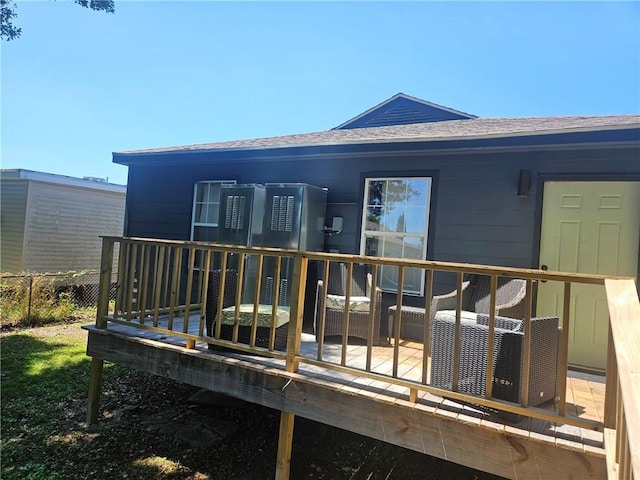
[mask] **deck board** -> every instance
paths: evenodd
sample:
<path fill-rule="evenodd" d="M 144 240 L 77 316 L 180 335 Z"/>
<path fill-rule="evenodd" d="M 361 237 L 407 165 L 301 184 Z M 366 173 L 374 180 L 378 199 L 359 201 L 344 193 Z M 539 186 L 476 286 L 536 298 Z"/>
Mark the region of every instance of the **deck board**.
<path fill-rule="evenodd" d="M 292 412 L 319 421 L 365 434 L 402 446 L 509 478 L 542 478 L 557 464 L 568 461 L 566 456 L 553 450 L 578 452 L 586 456 L 574 461 L 582 464 L 571 474 L 580 479 L 579 470 L 600 472 L 604 464 L 603 433 L 595 431 L 528 418 L 512 424 L 451 400 L 423 391 L 418 392 L 416 404 L 409 402 L 409 388 L 379 379 L 301 362 L 292 386 L 285 382 L 284 359 L 253 355 L 225 350 L 208 350 L 206 342 L 196 341 L 196 350 L 186 350 L 185 339 L 111 323 L 107 331 L 133 338 L 169 345 L 173 348 L 172 353 L 195 356 L 204 361 L 223 361 L 240 368 L 250 368 L 254 375 L 263 375 L 261 382 L 276 386 L 244 385 L 245 390 L 271 388 L 264 395 L 264 401 L 271 405 L 288 405 Z M 599 376 L 570 371 L 567 381 L 567 415 L 602 421 L 604 398 L 604 379 Z M 397 378 L 421 382 L 422 377 L 422 344 L 402 341 L 398 348 Z M 371 348 L 372 357 L 371 370 L 391 377 L 394 365 L 394 348 L 390 346 L 375 346 Z M 367 345 L 348 345 L 345 365 L 363 370 L 366 365 Z M 341 365 L 342 344 L 326 342 L 322 352 L 322 360 Z M 313 335 L 302 334 L 301 357 L 313 360 L 317 358 L 317 344 Z M 321 413 L 323 408 L 334 403 L 338 409 L 334 420 Z M 175 331 L 182 331 L 181 319 L 177 316 L 172 323 Z M 524 458 L 536 458 L 536 465 L 523 466 Z M 205 373 L 192 373 L 205 385 L 212 380 L 199 377 Z M 189 328 L 197 332 L 199 321 L 190 321 Z M 551 463 L 543 468 L 539 464 L 542 458 Z M 221 390 L 240 388 L 223 384 Z M 481 432 L 484 436 L 476 438 L 472 431 Z M 543 407 L 553 409 L 556 405 L 550 404 Z M 388 408 L 398 408 L 396 415 Z M 160 367 L 151 364 L 150 371 Z M 314 413 L 314 404 L 319 410 Z"/>

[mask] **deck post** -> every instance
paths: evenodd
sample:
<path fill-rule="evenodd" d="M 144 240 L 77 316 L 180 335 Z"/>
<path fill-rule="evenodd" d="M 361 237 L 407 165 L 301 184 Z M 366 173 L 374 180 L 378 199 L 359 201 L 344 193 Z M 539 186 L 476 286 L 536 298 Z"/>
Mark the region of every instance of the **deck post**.
<path fill-rule="evenodd" d="M 98 299 L 96 317 L 96 328 L 104 329 L 107 328 L 107 321 L 109 305 L 109 297 L 111 284 L 114 253 L 114 242 L 112 238 L 103 237 Z M 102 384 L 103 360 L 98 358 L 92 357 L 88 396 L 86 421 L 90 424 L 97 423 Z M 123 272 L 118 272 L 119 276 Z"/>
<path fill-rule="evenodd" d="M 616 364 L 615 348 L 611 326 L 609 323 L 608 334 L 608 348 L 607 355 L 606 378 L 605 397 L 604 416 L 603 420 L 605 428 L 614 429 L 616 428 L 616 413 L 617 401 L 618 381 L 617 362 Z"/>
<path fill-rule="evenodd" d="M 293 434 L 295 415 L 286 411 L 282 411 L 281 415 L 278 445 L 276 471 L 275 480 L 289 480 Z"/>
<path fill-rule="evenodd" d="M 106 317 L 108 316 L 110 289 L 111 285 L 114 251 L 114 242 L 112 238 L 103 237 L 99 286 L 96 320 L 96 328 L 106 329 L 107 323 Z"/>
<path fill-rule="evenodd" d="M 287 343 L 286 364 L 285 368 L 287 372 L 296 372 L 298 368 L 298 360 L 295 359 L 300 353 L 301 340 L 303 317 L 304 303 L 306 284 L 308 260 L 303 254 L 296 254 L 294 259 L 293 282 Z"/>
<path fill-rule="evenodd" d="M 93 424 L 97 423 L 98 419 L 99 406 L 102 384 L 103 364 L 104 364 L 103 360 L 98 358 L 92 357 L 91 369 L 89 385 L 86 422 L 89 424 Z"/>

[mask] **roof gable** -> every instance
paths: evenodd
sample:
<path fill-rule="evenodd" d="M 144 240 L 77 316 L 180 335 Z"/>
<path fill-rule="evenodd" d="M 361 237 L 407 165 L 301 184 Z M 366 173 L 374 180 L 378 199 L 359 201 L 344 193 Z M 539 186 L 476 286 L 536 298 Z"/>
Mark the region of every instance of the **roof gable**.
<path fill-rule="evenodd" d="M 399 125 L 404 125 L 418 123 L 427 123 L 451 120 L 457 120 L 477 118 L 476 116 L 455 110 L 400 93 L 392 97 L 342 124 L 334 128 L 334 130 Z"/>

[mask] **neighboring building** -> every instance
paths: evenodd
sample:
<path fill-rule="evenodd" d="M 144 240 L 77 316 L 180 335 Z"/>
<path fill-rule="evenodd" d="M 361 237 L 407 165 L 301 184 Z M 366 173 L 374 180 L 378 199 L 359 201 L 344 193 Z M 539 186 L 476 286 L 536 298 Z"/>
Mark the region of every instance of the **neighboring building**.
<path fill-rule="evenodd" d="M 220 184 L 231 181 L 244 184 L 301 182 L 328 188 L 327 226 L 337 217 L 342 219 L 341 233 L 326 237 L 325 250 L 332 251 L 505 266 L 637 276 L 639 268 L 640 208 L 640 115 L 484 119 L 401 94 L 399 94 L 331 130 L 296 135 L 113 153 L 113 162 L 129 166 L 126 235 L 170 239 L 211 239 L 217 226 L 215 217 L 203 220 L 194 214 L 194 205 L 216 208 Z M 580 317 L 571 334 L 573 360 L 584 365 L 600 365 L 606 353 L 607 320 L 593 320 L 591 313 L 604 311 L 601 298 L 588 289 L 574 293 L 582 298 L 574 310 Z M 422 304 L 423 278 L 409 276 L 406 281 L 407 304 Z M 538 314 L 549 313 L 549 304 L 557 309 L 556 292 L 546 292 L 538 291 Z M 453 278 L 444 274 L 436 278 L 435 293 L 451 290 Z M 405 336 L 420 338 L 422 325 L 406 325 Z M 393 272 L 389 272 L 380 286 L 393 291 Z"/>
<path fill-rule="evenodd" d="M 126 186 L 109 183 L 101 179 L 89 178 L 84 179 L 19 169 L 2 169 L 0 173 L 1 215 L 0 232 L 0 269 L 1 273 L 82 271 L 89 269 L 99 269 L 102 243 L 100 236 L 119 236 L 123 232 L 126 192 Z"/>

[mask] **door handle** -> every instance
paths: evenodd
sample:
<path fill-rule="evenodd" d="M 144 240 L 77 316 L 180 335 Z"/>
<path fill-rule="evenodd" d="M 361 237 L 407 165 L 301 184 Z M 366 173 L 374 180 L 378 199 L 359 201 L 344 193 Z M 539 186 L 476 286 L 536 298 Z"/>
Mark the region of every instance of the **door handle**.
<path fill-rule="evenodd" d="M 544 264 L 540 266 L 540 269 L 544 271 L 547 271 L 548 270 L 548 266 Z M 541 283 L 545 283 L 548 281 L 544 280 L 540 280 Z"/>

